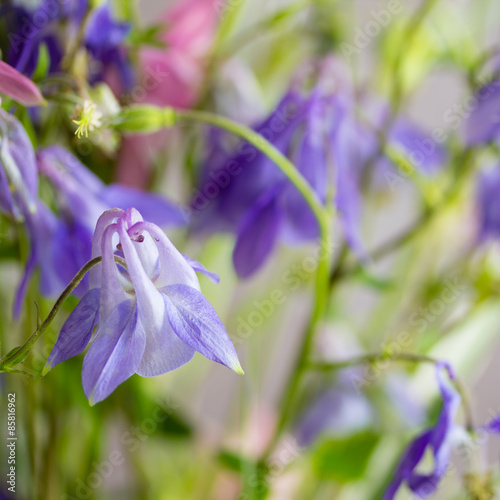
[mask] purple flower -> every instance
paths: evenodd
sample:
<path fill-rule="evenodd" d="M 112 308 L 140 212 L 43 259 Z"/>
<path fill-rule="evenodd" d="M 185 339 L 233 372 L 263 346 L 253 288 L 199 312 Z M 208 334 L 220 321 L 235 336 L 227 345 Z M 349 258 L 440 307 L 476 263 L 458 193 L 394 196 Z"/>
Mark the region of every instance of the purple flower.
<path fill-rule="evenodd" d="M 7 5 L 5 15 L 10 36 L 9 37 L 10 46 L 8 62 L 23 74 L 31 76 L 37 65 L 41 45 L 46 44 L 50 58 L 49 74 L 60 70 L 67 38 L 73 39 L 82 23 L 89 5 L 88 0 L 67 0 L 63 1 L 41 0 L 33 6 L 11 3 Z M 89 80 L 91 84 L 103 80 L 105 71 L 112 66 L 117 67 L 123 82 L 127 88 L 133 84 L 133 76 L 124 42 L 130 30 L 128 23 L 119 22 L 113 17 L 111 5 L 107 2 L 93 10 L 87 22 L 83 43 L 93 59 L 89 65 Z"/>
<path fill-rule="evenodd" d="M 500 199 L 498 195 L 500 187 L 500 165 L 481 174 L 479 178 L 477 198 L 479 209 L 479 238 L 484 241 L 489 237 L 496 238 L 500 238 Z"/>
<path fill-rule="evenodd" d="M 38 185 L 38 177 L 34 152 L 31 142 L 22 125 L 17 119 L 0 108 L 0 209 L 4 212 L 9 214 L 18 220 L 23 220 L 31 213 L 35 213 Z"/>
<path fill-rule="evenodd" d="M 325 91 L 319 85 L 307 96 L 294 89 L 288 92 L 271 115 L 255 129 L 292 161 L 323 203 L 331 186 L 335 184 L 336 203 L 345 238 L 348 244 L 360 258 L 366 259 L 360 228 L 362 211 L 361 180 L 368 166 L 380 171 L 383 164 L 379 156 L 379 139 L 375 131 L 383 125 L 387 111 L 384 107 L 376 106 L 368 111 L 369 115 L 360 120 L 353 97 L 347 92 L 332 94 Z M 314 240 L 318 237 L 318 226 L 312 212 L 300 194 L 270 159 L 245 142 L 240 143 L 235 152 L 225 150 L 223 143 L 224 134 L 212 131 L 212 150 L 203 172 L 200 186 L 193 201 L 195 229 L 201 232 L 230 231 L 236 233 L 236 243 L 233 255 L 234 266 L 239 276 L 247 277 L 253 274 L 268 258 L 279 241 L 291 244 Z M 419 128 L 400 118 L 387 134 L 390 145 L 399 148 L 422 173 L 431 174 L 444 163 L 445 155 L 442 147 L 429 140 Z"/>
<path fill-rule="evenodd" d="M 82 21 L 88 4 L 87 0 L 67 0 L 61 2 L 50 0 L 41 0 L 37 2 L 7 2 L 4 14 L 9 34 L 9 43 L 8 62 L 22 73 L 28 76 L 32 75 L 37 65 L 41 45 L 45 44 L 48 50 L 50 58 L 50 73 L 58 71 L 63 57 L 64 47 L 58 31 L 59 24 L 63 19 L 72 21 L 70 26 L 71 36 L 74 36 L 74 31 Z"/>
<path fill-rule="evenodd" d="M 193 268 L 157 225 L 144 221 L 138 211 L 113 209 L 104 213 L 98 221 L 92 244 L 92 257 L 102 255 L 102 262 L 89 272 L 89 290 L 68 318 L 48 359 L 45 371 L 65 360 L 82 352 L 90 341 L 95 325 L 97 331 L 83 362 L 82 379 L 85 393 L 91 404 L 101 401 L 111 394 L 115 388 L 135 373 L 145 377 L 157 376 L 178 368 L 192 359 L 195 350 L 214 361 L 221 363 L 238 373 L 243 373 L 231 341 L 215 311 L 200 291 L 199 283 Z M 124 260 L 123 264 L 115 262 L 116 248 Z"/>
<path fill-rule="evenodd" d="M 401 459 L 400 463 L 395 472 L 394 478 L 385 492 L 384 500 L 392 500 L 404 482 L 418 498 L 425 498 L 434 493 L 449 464 L 452 451 L 457 443 L 457 438 L 463 434 L 463 429 L 454 422 L 461 400 L 460 396 L 445 378 L 445 372 L 450 379 L 454 378 L 451 367 L 444 363 L 438 363 L 437 368 L 437 379 L 443 401 L 443 406 L 437 422 L 435 426 L 427 430 L 412 441 Z M 434 470 L 429 474 L 422 474 L 415 471 L 428 449 L 432 451 L 434 458 Z"/>
<path fill-rule="evenodd" d="M 122 81 L 127 89 L 131 87 L 133 83 L 133 75 L 128 58 L 128 54 L 123 45 L 126 38 L 130 32 L 131 26 L 127 23 L 117 21 L 113 16 L 110 2 L 105 2 L 104 4 L 93 11 L 88 22 L 85 34 L 85 45 L 93 57 L 94 63 L 91 67 L 90 82 L 94 83 L 102 80 L 104 76 L 105 70 L 112 66 L 117 68 Z"/>
<path fill-rule="evenodd" d="M 236 271 L 241 277 L 248 277 L 266 261 L 279 240 L 294 243 L 315 239 L 318 235 L 317 223 L 310 209 L 296 189 L 268 157 L 246 143 L 241 143 L 235 154 L 215 151 L 204 172 L 201 186 L 193 203 L 196 215 L 195 227 L 201 231 L 227 230 L 236 232 L 237 238 L 233 259 Z M 339 112 L 335 99 L 323 95 L 316 89 L 308 98 L 293 90 L 284 97 L 275 110 L 256 130 L 270 141 L 283 153 L 289 156 L 321 200 L 325 201 L 328 183 L 326 178 L 328 155 L 326 146 L 333 131 Z"/>
<path fill-rule="evenodd" d="M 17 119 L 0 109 L 0 210 L 12 216 L 19 222 L 24 222 L 29 236 L 30 244 L 30 252 L 27 260 L 25 272 L 17 291 L 14 306 L 14 315 L 18 317 L 30 278 L 37 265 L 43 264 L 41 268 L 41 293 L 50 295 L 61 291 L 66 283 L 60 281 L 58 272 L 61 268 L 60 263 L 54 263 L 52 259 L 52 250 L 55 242 L 54 238 L 58 227 L 58 221 L 56 217 L 38 198 L 38 177 L 35 154 L 31 143 L 24 129 Z"/>
<path fill-rule="evenodd" d="M 473 109 L 465 124 L 465 141 L 467 145 L 471 146 L 488 142 L 498 138 L 500 134 L 500 80 L 496 80 L 484 86 L 476 92 L 475 96 L 477 100 Z"/>

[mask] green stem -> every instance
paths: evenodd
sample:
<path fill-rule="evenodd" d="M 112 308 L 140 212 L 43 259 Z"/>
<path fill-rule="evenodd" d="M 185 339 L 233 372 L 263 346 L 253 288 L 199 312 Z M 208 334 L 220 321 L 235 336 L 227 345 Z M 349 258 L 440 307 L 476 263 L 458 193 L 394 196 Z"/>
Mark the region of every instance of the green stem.
<path fill-rule="evenodd" d="M 86 263 L 78 272 L 59 297 L 43 323 L 37 328 L 24 345 L 0 361 L 0 372 L 5 371 L 12 371 L 11 367 L 21 363 L 27 355 L 31 347 L 40 337 L 46 330 L 56 315 L 62 305 L 66 299 L 78 285 L 90 269 L 102 261 L 102 257 L 99 256 Z M 123 265 L 125 264 L 120 257 L 115 257 L 115 261 Z"/>
<path fill-rule="evenodd" d="M 193 110 L 174 110 L 178 119 L 195 121 L 209 124 L 228 131 L 242 138 L 259 150 L 272 160 L 285 175 L 301 194 L 312 210 L 318 222 L 322 236 L 327 233 L 327 221 L 328 217 L 325 209 L 321 202 L 306 180 L 296 168 L 292 162 L 271 143 L 258 133 L 246 126 L 224 117 L 208 112 Z"/>
<path fill-rule="evenodd" d="M 177 120 L 189 120 L 209 124 L 228 131 L 247 141 L 273 161 L 300 193 L 313 212 L 318 223 L 320 234 L 320 244 L 323 251 L 333 247 L 333 240 L 330 230 L 330 216 L 328 210 L 323 205 L 314 191 L 292 162 L 271 143 L 258 133 L 246 126 L 224 117 L 208 112 L 193 110 L 175 110 Z M 312 320 L 316 322 L 324 308 L 328 296 L 329 262 L 327 258 L 321 258 L 318 263 L 316 287 L 316 302 Z"/>

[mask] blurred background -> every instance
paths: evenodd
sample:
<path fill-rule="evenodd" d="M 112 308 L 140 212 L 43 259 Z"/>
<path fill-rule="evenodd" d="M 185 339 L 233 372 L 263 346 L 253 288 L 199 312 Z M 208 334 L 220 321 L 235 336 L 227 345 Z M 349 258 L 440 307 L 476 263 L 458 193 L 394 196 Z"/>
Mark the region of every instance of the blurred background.
<path fill-rule="evenodd" d="M 472 153 L 473 170 L 463 168 L 467 121 L 475 110 L 467 108 L 471 96 L 498 71 L 500 4 L 494 0 L 378 1 L 313 1 L 215 0 L 202 10 L 195 0 L 179 0 L 187 10 L 159 29 L 167 32 L 182 24 L 191 43 L 188 54 L 176 54 L 185 66 L 183 76 L 201 79 L 195 98 L 184 104 L 179 93 L 171 97 L 174 106 L 210 110 L 253 127 L 269 115 L 293 82 L 306 73 L 311 61 L 321 59 L 331 65 L 324 84 L 335 91 L 348 85 L 361 115 L 375 102 L 386 102 L 423 131 L 424 137 L 443 136 L 448 155 L 444 167 L 432 176 L 397 168 L 391 176 L 379 175 L 364 189 L 360 230 L 368 257 L 359 268 L 357 255 L 345 248 L 342 225 L 336 220 L 331 260 L 349 271 L 334 281 L 327 315 L 319 326 L 314 352 L 325 361 L 337 361 L 368 352 L 377 352 L 394 343 L 404 351 L 425 353 L 450 362 L 466 385 L 476 423 L 480 426 L 499 414 L 500 341 L 500 257 L 498 241 L 481 239 L 481 212 L 478 199 L 478 171 L 498 162 L 498 148 L 480 148 Z M 100 404 L 90 408 L 81 388 L 81 355 L 66 361 L 40 380 L 4 373 L 0 375 L 2 406 L 8 393 L 16 392 L 18 436 L 18 491 L 13 498 L 67 499 L 242 500 L 260 498 L 338 500 L 379 499 L 406 444 L 436 416 L 439 408 L 434 369 L 426 365 L 359 366 L 325 375 L 310 374 L 294 408 L 295 414 L 273 453 L 270 481 L 265 493 L 260 490 L 258 460 L 276 429 L 279 406 L 312 310 L 314 282 L 308 260 L 318 246 L 313 241 L 299 246 L 280 245 L 252 278 L 241 281 L 232 267 L 234 235 L 223 233 L 200 237 L 189 230 L 177 229 L 167 233 L 185 253 L 220 275 L 220 285 L 200 276 L 201 290 L 218 312 L 237 349 L 246 376 L 237 375 L 197 354 L 192 362 L 171 373 L 151 379 L 134 376 Z M 154 176 L 145 177 L 147 159 L 129 156 L 134 165 L 100 175 L 107 183 L 111 179 L 139 187 L 149 187 L 188 207 L 205 146 L 203 139 L 206 129 L 197 124 L 184 124 L 160 137 L 161 151 L 155 150 Z M 15 287 L 22 275 L 22 257 L 3 252 L 0 273 L 2 355 L 21 343 L 36 327 L 36 302 L 44 318 L 54 302 L 38 295 L 36 282 L 31 285 L 20 322 L 11 318 Z M 443 500 L 477 498 L 465 492 L 460 476 L 467 461 L 498 478 L 498 445 L 493 439 L 465 459 L 459 454 L 435 497 Z M 134 12 L 131 46 L 149 26 L 158 26 L 174 2 L 141 0 L 133 10 L 126 2 L 115 2 L 114 9 L 125 18 Z M 36 372 L 42 369 L 66 317 L 78 301 L 72 297 L 25 362 Z M 454 197 L 411 238 L 399 241 L 440 200 L 449 183 L 464 176 Z M 9 224 L 2 219 L 0 244 L 6 248 L 16 239 Z M 85 157 L 75 148 L 88 167 L 96 170 L 95 156 Z M 118 147 L 109 157 L 132 154 Z M 0 460 L 3 468 L 8 450 L 2 445 Z M 141 55 L 134 47 L 132 56 L 137 62 Z M 405 490 L 397 498 L 412 498 Z M 270 299 L 279 293 L 279 304 Z"/>

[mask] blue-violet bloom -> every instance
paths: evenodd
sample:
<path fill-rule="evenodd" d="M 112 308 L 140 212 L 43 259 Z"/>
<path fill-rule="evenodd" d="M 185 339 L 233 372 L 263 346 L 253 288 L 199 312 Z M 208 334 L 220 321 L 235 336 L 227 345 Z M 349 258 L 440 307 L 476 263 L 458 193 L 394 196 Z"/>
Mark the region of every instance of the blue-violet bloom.
<path fill-rule="evenodd" d="M 449 465 L 452 451 L 460 439 L 464 437 L 464 431 L 462 427 L 455 423 L 455 418 L 460 405 L 461 397 L 446 378 L 454 379 L 454 375 L 450 366 L 445 363 L 437 363 L 437 379 L 443 402 L 443 406 L 436 425 L 415 438 L 406 450 L 384 495 L 384 500 L 393 500 L 401 485 L 405 483 L 418 498 L 426 498 L 435 492 L 439 482 L 444 475 Z M 434 464 L 432 472 L 426 474 L 415 471 L 429 448 L 434 458 Z"/>
<path fill-rule="evenodd" d="M 126 210 L 114 209 L 106 212 L 99 218 L 92 242 L 92 257 L 102 255 L 102 262 L 89 271 L 89 290 L 65 322 L 45 368 L 45 372 L 57 364 L 82 352 L 89 343 L 95 326 L 95 335 L 83 362 L 82 379 L 84 391 L 91 404 L 99 403 L 113 392 L 115 388 L 135 373 L 145 377 L 157 376 L 176 369 L 191 360 L 196 350 L 209 359 L 223 364 L 238 373 L 243 373 L 234 347 L 216 312 L 200 291 L 198 279 L 192 266 L 178 251 L 161 229 L 153 223 L 145 222 L 136 209 Z M 125 262 L 117 263 L 114 258 L 120 254 Z"/>

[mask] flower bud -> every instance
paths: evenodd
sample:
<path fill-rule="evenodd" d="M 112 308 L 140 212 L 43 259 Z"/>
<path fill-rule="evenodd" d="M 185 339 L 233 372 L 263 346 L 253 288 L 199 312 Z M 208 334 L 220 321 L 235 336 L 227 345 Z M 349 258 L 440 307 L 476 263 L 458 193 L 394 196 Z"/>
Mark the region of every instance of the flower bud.
<path fill-rule="evenodd" d="M 113 122 L 113 125 L 116 130 L 123 133 L 145 134 L 155 132 L 164 128 L 168 128 L 174 125 L 176 118 L 175 111 L 171 108 L 162 108 L 150 105 L 136 105 L 125 108 L 121 111 Z"/>

